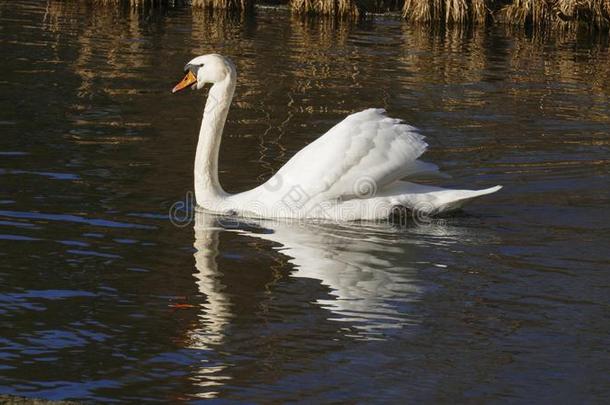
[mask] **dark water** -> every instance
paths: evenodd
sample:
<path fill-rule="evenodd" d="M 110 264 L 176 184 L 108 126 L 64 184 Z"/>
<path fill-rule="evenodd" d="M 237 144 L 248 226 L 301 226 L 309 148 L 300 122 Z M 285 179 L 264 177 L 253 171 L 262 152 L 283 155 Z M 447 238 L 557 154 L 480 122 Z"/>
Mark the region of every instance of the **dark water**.
<path fill-rule="evenodd" d="M 378 402 L 463 401 L 602 403 L 610 398 L 610 239 L 609 198 L 610 53 L 607 39 L 571 33 L 546 37 L 509 32 L 506 28 L 431 33 L 389 18 L 353 25 L 322 20 L 304 21 L 275 10 L 260 10 L 255 19 L 222 19 L 184 9 L 134 11 L 93 8 L 86 2 L 22 1 L 0 3 L 0 133 L 0 393 L 57 399 L 175 402 L 211 398 L 229 401 Z M 192 162 L 204 93 L 171 94 L 169 90 L 181 77 L 183 64 L 196 54 L 221 52 L 235 60 L 240 75 L 221 151 L 221 181 L 229 191 L 246 190 L 268 177 L 296 152 L 350 112 L 378 106 L 422 129 L 432 147 L 425 157 L 453 176 L 444 185 L 479 188 L 502 184 L 506 188 L 467 207 L 462 213 L 427 224 L 294 225 L 268 221 L 231 222 L 200 213 L 186 227 L 171 224 L 168 209 L 192 190 Z"/>

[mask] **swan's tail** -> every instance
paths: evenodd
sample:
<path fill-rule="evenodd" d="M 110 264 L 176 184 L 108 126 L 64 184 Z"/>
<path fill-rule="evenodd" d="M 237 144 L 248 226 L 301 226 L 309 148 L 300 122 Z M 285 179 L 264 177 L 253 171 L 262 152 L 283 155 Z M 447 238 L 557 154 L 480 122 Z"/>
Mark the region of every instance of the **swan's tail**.
<path fill-rule="evenodd" d="M 383 191 L 385 195 L 391 198 L 393 204 L 397 205 L 401 205 L 412 210 L 432 214 L 440 214 L 456 210 L 460 208 L 465 204 L 478 197 L 496 192 L 502 188 L 502 186 L 497 186 L 481 190 L 457 190 L 416 184 L 404 181 L 394 183 L 391 187 Z"/>

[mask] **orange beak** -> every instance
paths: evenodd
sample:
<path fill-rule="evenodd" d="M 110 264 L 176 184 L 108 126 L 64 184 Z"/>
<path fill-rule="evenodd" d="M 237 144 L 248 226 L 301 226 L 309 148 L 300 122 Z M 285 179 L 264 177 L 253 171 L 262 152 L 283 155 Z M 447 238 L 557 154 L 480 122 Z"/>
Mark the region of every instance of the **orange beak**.
<path fill-rule="evenodd" d="M 184 89 L 188 87 L 197 82 L 197 77 L 189 70 L 186 75 L 180 83 L 179 83 L 172 89 L 172 93 L 175 93 Z"/>

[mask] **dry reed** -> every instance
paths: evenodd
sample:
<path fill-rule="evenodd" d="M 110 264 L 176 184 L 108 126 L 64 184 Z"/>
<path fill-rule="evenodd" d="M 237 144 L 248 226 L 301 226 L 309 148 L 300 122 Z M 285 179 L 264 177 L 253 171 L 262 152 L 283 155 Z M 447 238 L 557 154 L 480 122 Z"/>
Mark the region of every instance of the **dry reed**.
<path fill-rule="evenodd" d="M 116 5 L 127 4 L 134 8 L 145 7 L 151 7 L 171 5 L 176 5 L 182 2 L 178 0 L 124 0 L 93 0 L 93 2 L 97 4 L 108 5 Z"/>
<path fill-rule="evenodd" d="M 293 12 L 299 14 L 310 14 L 332 16 L 342 16 L 357 17 L 361 15 L 363 11 L 354 0 L 291 0 L 290 5 Z"/>
<path fill-rule="evenodd" d="M 188 3 L 194 8 L 213 9 L 225 10 L 242 11 L 251 10 L 254 5 L 254 0 L 193 0 L 189 1 L 181 0 L 94 0 L 95 3 L 102 4 L 116 5 L 123 4 L 128 4 L 134 8 L 147 7 L 175 6 Z"/>
<path fill-rule="evenodd" d="M 550 26 L 573 25 L 580 23 L 585 23 L 598 28 L 608 28 L 610 24 L 610 0 L 449 0 L 405 0 L 403 7 L 403 15 L 406 19 L 417 22 L 431 22 L 453 24 L 482 23 L 491 19 L 498 19 L 504 22 L 523 26 L 544 27 Z"/>
<path fill-rule="evenodd" d="M 245 11 L 253 9 L 254 5 L 254 0 L 192 0 L 192 6 L 195 8 L 211 9 L 228 10 L 241 11 Z"/>
<path fill-rule="evenodd" d="M 482 23 L 486 21 L 489 16 L 491 11 L 489 3 L 494 3 L 494 0 L 405 0 L 403 7 L 403 17 L 411 21 L 418 22 L 437 22 L 462 24 L 471 22 Z"/>
<path fill-rule="evenodd" d="M 360 17 L 371 11 L 375 12 L 392 10 L 402 5 L 402 14 L 405 19 L 415 22 L 450 24 L 480 24 L 493 20 L 499 20 L 506 23 L 524 26 L 542 27 L 555 26 L 573 26 L 586 24 L 594 28 L 610 28 L 610 0 L 403 0 L 355 0 L 279 0 L 289 2 L 293 13 L 300 14 L 322 15 L 346 17 Z M 144 7 L 171 6 L 182 4 L 191 4 L 193 8 L 250 11 L 254 5 L 254 0 L 92 0 L 99 4 L 128 4 L 135 8 Z"/>
<path fill-rule="evenodd" d="M 503 21 L 515 24 L 524 25 L 530 25 L 536 27 L 544 27 L 553 24 L 560 24 L 573 25 L 576 23 L 584 23 L 599 28 L 607 28 L 610 24 L 610 0 L 514 0 L 512 3 L 502 8 L 499 13 Z"/>

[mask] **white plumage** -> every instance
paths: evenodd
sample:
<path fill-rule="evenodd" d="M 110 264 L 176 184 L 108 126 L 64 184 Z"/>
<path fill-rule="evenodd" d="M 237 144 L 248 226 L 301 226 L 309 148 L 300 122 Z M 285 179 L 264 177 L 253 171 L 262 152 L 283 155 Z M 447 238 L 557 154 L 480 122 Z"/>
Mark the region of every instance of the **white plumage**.
<path fill-rule="evenodd" d="M 365 180 L 371 187 L 379 189 L 410 174 L 414 168 L 413 162 L 425 151 L 427 145 L 413 127 L 403 124 L 398 120 L 387 118 L 383 109 L 369 109 L 349 116 L 322 136 L 301 150 L 281 168 L 270 182 L 283 181 L 290 187 L 301 187 L 311 198 L 313 204 L 328 200 L 341 199 L 345 200 L 368 194 L 368 190 L 358 190 L 358 186 Z"/>
<path fill-rule="evenodd" d="M 466 190 L 452 190 L 416 184 L 405 180 L 423 176 L 441 176 L 436 165 L 416 160 L 426 151 L 427 145 L 416 129 L 396 119 L 388 118 L 383 109 L 369 109 L 349 116 L 296 154 L 268 181 L 252 190 L 232 195 L 223 191 L 218 181 L 217 166 L 220 139 L 235 87 L 236 73 L 232 62 L 219 55 L 205 55 L 192 60 L 187 66 L 193 73 L 193 85 L 200 89 L 206 83 L 212 83 L 203 118 L 195 162 L 195 189 L 197 204 L 208 211 L 260 217 L 321 218 L 335 220 L 386 219 L 394 207 L 401 206 L 414 210 L 433 214 L 457 209 L 469 200 L 499 190 L 500 186 L 478 191 Z"/>

